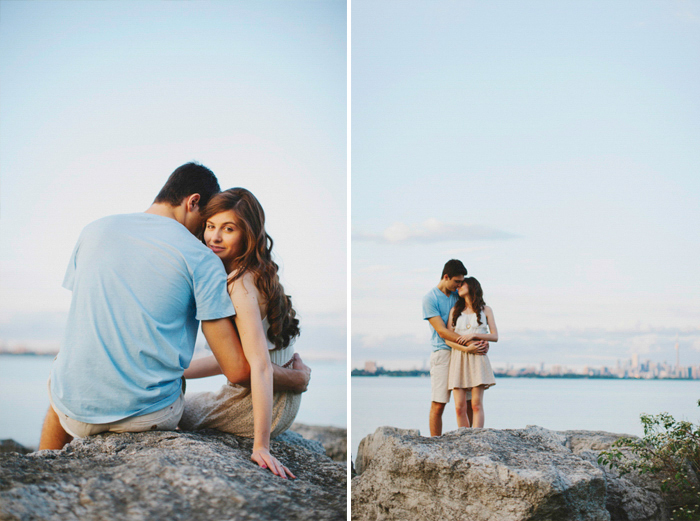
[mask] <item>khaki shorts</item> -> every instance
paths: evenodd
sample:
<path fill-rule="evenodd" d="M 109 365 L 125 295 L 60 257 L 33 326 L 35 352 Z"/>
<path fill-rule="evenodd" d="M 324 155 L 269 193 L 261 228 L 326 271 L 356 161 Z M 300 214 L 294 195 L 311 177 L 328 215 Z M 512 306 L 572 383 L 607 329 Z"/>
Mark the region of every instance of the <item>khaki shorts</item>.
<path fill-rule="evenodd" d="M 141 432 L 153 430 L 175 430 L 177 427 L 184 410 L 184 385 L 179 397 L 174 403 L 160 410 L 140 416 L 132 416 L 114 422 L 102 424 L 94 424 L 86 423 L 70 418 L 54 406 L 51 395 L 49 378 L 49 398 L 51 406 L 56 413 L 62 426 L 66 432 L 75 438 L 80 438 L 104 432 L 122 433 L 127 432 Z"/>
<path fill-rule="evenodd" d="M 431 394 L 431 401 L 439 403 L 448 403 L 450 398 L 450 391 L 448 388 L 448 377 L 451 354 L 451 350 L 440 349 L 442 350 L 433 351 L 430 357 Z"/>

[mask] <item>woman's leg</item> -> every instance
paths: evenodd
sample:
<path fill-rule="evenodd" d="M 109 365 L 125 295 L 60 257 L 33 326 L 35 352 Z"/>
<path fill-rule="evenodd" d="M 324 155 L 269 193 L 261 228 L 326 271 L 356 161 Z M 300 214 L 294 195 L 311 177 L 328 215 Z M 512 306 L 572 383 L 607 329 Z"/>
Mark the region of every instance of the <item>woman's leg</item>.
<path fill-rule="evenodd" d="M 453 391 L 453 395 L 455 402 L 457 421 L 458 427 L 471 427 L 467 416 L 466 389 L 455 388 Z"/>
<path fill-rule="evenodd" d="M 476 428 L 483 428 L 484 424 L 485 416 L 484 418 L 483 401 L 484 387 L 482 386 L 472 388 L 472 398 L 471 402 L 473 413 L 473 419 L 474 417 L 473 426 Z"/>

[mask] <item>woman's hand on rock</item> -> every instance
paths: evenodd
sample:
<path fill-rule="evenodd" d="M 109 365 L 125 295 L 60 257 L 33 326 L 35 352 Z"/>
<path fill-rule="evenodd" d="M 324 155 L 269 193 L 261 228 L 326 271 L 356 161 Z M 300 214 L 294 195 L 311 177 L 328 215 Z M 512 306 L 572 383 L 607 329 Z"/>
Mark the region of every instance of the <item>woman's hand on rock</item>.
<path fill-rule="evenodd" d="M 270 453 L 268 449 L 254 449 L 251 456 L 251 460 L 257 463 L 263 469 L 269 468 L 272 473 L 284 479 L 287 479 L 287 475 L 296 480 L 296 477 L 288 468 L 283 465 L 274 457 Z"/>

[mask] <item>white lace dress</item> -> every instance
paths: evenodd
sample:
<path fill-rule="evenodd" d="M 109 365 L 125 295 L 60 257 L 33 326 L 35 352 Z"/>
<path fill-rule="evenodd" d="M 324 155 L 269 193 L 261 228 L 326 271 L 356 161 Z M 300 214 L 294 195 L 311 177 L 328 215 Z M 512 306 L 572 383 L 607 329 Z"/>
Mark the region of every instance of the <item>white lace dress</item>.
<path fill-rule="evenodd" d="M 245 437 L 254 437 L 254 426 L 251 388 L 228 383 L 215 392 L 185 394 L 185 407 L 179 426 L 182 430 L 194 430 L 211 428 Z M 299 410 L 301 394 L 289 392 L 273 392 L 271 438 L 276 437 L 291 426 Z M 272 364 L 290 367 L 294 351 L 293 344 L 280 350 L 273 350 L 275 346 L 268 340 L 268 348 Z M 269 327 L 266 316 L 262 324 L 266 333 Z"/>
<path fill-rule="evenodd" d="M 482 386 L 486 389 L 496 384 L 495 378 L 487 355 L 481 355 L 469 354 L 453 348 L 451 354 L 448 381 L 448 386 L 450 390 L 457 388 L 470 389 L 474 387 Z M 472 332 L 488 334 L 489 331 L 485 315 L 482 311 L 481 316 L 481 325 L 478 324 L 476 313 L 463 313 L 459 316 L 455 325 L 455 333 L 462 335 Z"/>

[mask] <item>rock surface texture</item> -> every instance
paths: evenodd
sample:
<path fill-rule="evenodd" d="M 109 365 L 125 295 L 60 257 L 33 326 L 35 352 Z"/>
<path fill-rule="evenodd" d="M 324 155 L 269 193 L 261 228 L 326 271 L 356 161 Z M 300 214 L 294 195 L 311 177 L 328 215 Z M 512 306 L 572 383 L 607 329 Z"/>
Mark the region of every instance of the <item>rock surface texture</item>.
<path fill-rule="evenodd" d="M 14 452 L 22 454 L 26 454 L 32 452 L 32 449 L 27 448 L 18 443 L 11 439 L 7 439 L 3 440 L 0 440 L 0 453 L 5 453 Z"/>
<path fill-rule="evenodd" d="M 342 428 L 327 426 L 311 426 L 298 423 L 293 423 L 291 430 L 303 436 L 304 438 L 320 442 L 323 446 L 328 456 L 335 461 L 343 462 L 347 462 L 347 430 Z"/>
<path fill-rule="evenodd" d="M 635 476 L 620 476 L 597 465 L 598 452 L 607 448 L 621 435 L 602 432 L 576 431 L 552 431 L 530 425 L 527 429 L 504 430 L 482 429 L 462 429 L 434 438 L 421 437 L 418 431 L 383 427 L 361 441 L 355 466 L 358 474 L 352 481 L 352 520 L 401 520 L 410 519 L 433 520 L 516 521 L 527 520 L 606 521 L 664 521 L 668 518 L 656 484 Z"/>
<path fill-rule="evenodd" d="M 293 432 L 287 432 L 272 441 L 271 452 L 298 476 L 296 480 L 284 480 L 250 462 L 252 440 L 208 430 L 194 433 L 158 432 L 101 435 L 75 440 L 60 451 L 41 451 L 26 455 L 15 453 L 0 454 L 0 520 L 92 520 L 115 519 L 142 520 L 346 520 L 346 468 L 327 457 L 320 443 L 307 440 Z"/>

